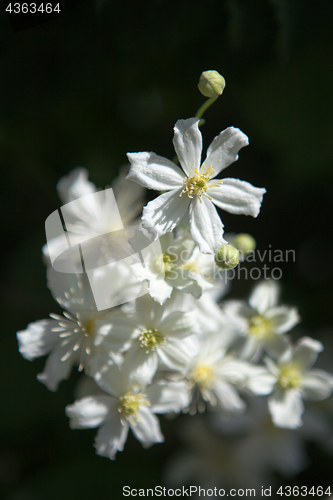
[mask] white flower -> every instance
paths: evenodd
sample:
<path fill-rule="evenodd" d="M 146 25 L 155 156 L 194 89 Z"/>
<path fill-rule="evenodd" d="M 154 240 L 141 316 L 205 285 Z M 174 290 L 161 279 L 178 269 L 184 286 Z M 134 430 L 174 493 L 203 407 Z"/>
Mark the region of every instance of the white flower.
<path fill-rule="evenodd" d="M 148 232 L 145 236 L 144 229 L 136 233 L 135 243 L 142 248 L 141 252 L 145 266 L 138 262 L 132 266 L 132 270 L 137 279 L 141 282 L 145 280 L 149 282 L 148 290 L 151 297 L 162 305 L 171 295 L 174 288 L 191 294 L 198 299 L 202 293 L 214 286 L 214 274 L 215 266 L 213 255 L 202 254 L 191 237 L 188 231 L 182 231 L 174 240 L 173 233 L 168 233 L 162 236 L 159 240 L 159 245 L 151 244 L 151 236 Z"/>
<path fill-rule="evenodd" d="M 20 353 L 25 358 L 31 360 L 49 354 L 43 372 L 36 377 L 52 391 L 56 391 L 60 382 L 68 377 L 73 366 L 79 364 L 79 371 L 85 370 L 89 374 L 89 366 L 91 359 L 100 351 L 95 342 L 98 334 L 110 329 L 110 313 L 97 311 L 88 281 L 85 275 L 78 275 L 59 273 L 49 267 L 48 272 L 48 285 L 57 301 L 65 310 L 62 316 L 55 314 L 50 314 L 52 320 L 42 320 L 29 324 L 26 330 L 17 332 Z"/>
<path fill-rule="evenodd" d="M 171 311 L 166 307 L 162 307 L 147 294 L 135 301 L 135 308 L 132 314 L 128 311 L 123 314 L 119 313 L 113 317 L 112 325 L 104 340 L 105 345 L 113 341 L 114 336 L 118 338 L 122 337 L 124 342 L 131 340 L 132 344 L 125 355 L 124 368 L 132 373 L 131 378 L 147 383 L 151 382 L 159 366 L 171 370 L 184 371 L 189 360 L 186 343 L 182 340 L 195 332 L 196 315 L 191 312 Z"/>
<path fill-rule="evenodd" d="M 127 178 L 151 189 L 167 192 L 150 202 L 143 210 L 143 227 L 153 234 L 156 239 L 177 226 L 189 208 L 191 234 L 203 253 L 212 253 L 225 242 L 222 237 L 223 233 L 223 224 L 213 204 L 234 214 L 258 215 L 265 189 L 257 188 L 246 182 L 230 178 L 211 180 L 230 164 L 238 159 L 238 151 L 244 146 L 248 144 L 248 137 L 237 128 L 229 127 L 218 135 L 209 146 L 206 159 L 201 166 L 202 138 L 199 128 L 199 120 L 195 118 L 185 120 L 178 120 L 174 128 L 174 136 L 173 143 L 182 169 L 169 160 L 151 152 L 129 153 L 128 158 L 131 164 L 131 168 Z"/>
<path fill-rule="evenodd" d="M 279 287 L 276 281 L 272 280 L 268 280 L 260 283 L 255 287 L 249 299 L 249 305 L 241 301 L 227 301 L 224 305 L 224 310 L 230 320 L 244 337 L 244 342 L 240 354 L 243 358 L 249 358 L 260 355 L 262 346 L 272 357 L 280 357 L 287 347 L 287 340 L 281 335 L 292 329 L 300 321 L 297 309 L 285 306 L 277 306 L 278 300 Z"/>
<path fill-rule="evenodd" d="M 304 409 L 302 398 L 315 401 L 323 400 L 330 396 L 333 388 L 333 376 L 322 370 L 309 370 L 317 359 L 318 353 L 324 349 L 323 345 L 318 341 L 308 337 L 304 337 L 299 340 L 295 349 L 289 348 L 279 360 L 277 364 L 267 357 L 266 361 L 267 367 L 274 379 L 275 383 L 274 392 L 268 401 L 269 409 L 273 422 L 277 427 L 290 428 L 296 428 L 302 425 L 302 416 Z"/>
<path fill-rule="evenodd" d="M 208 402 L 213 406 L 217 406 L 221 410 L 227 414 L 241 412 L 246 408 L 245 402 L 240 397 L 236 388 L 238 386 L 242 386 L 248 377 L 252 366 L 248 363 L 244 361 L 236 359 L 233 355 L 228 353 L 229 342 L 228 335 L 224 336 L 223 331 L 210 334 L 201 339 L 198 338 L 197 354 L 193 359 L 190 364 L 187 376 L 190 391 L 192 392 L 192 404 L 190 410 L 191 414 L 195 413 L 197 406 L 200 413 L 206 408 L 203 401 Z"/>
<path fill-rule="evenodd" d="M 86 397 L 66 407 L 66 413 L 70 420 L 70 428 L 91 428 L 100 427 L 95 442 L 95 447 L 99 455 L 108 457 L 113 460 L 118 450 L 122 451 L 130 429 L 145 448 L 150 447 L 153 443 L 163 442 L 164 438 L 161 432 L 158 420 L 154 413 L 179 412 L 186 403 L 184 385 L 180 383 L 162 383 L 153 385 L 145 390 L 130 379 L 127 370 L 120 370 L 116 365 L 112 365 L 100 378 L 96 378 L 96 382 L 108 394 Z"/>
<path fill-rule="evenodd" d="M 66 226 L 66 240 L 63 233 L 55 237 L 48 237 L 48 242 L 43 248 L 43 252 L 46 258 L 59 256 L 68 249 L 67 239 L 74 248 L 70 258 L 75 260 L 80 258 L 79 252 L 75 251 L 76 245 L 84 243 L 84 256 L 86 270 L 97 266 L 97 264 L 101 265 L 108 261 L 109 256 L 119 254 L 118 261 L 128 253 L 127 234 L 124 229 L 134 218 L 138 216 L 142 206 L 141 201 L 143 194 L 143 189 L 136 184 L 125 179 L 123 170 L 114 181 L 110 190 L 98 191 L 95 185 L 88 180 L 88 171 L 83 168 L 76 168 L 66 176 L 61 178 L 57 185 L 58 194 L 64 204 L 61 208 L 62 215 Z"/>

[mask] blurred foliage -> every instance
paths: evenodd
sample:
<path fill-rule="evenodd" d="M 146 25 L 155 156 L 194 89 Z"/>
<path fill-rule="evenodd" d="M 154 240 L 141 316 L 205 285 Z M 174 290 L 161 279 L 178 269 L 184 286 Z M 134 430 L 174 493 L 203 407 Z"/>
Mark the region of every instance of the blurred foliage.
<path fill-rule="evenodd" d="M 122 485 L 150 486 L 162 483 L 161 472 L 164 461 L 178 445 L 171 422 L 161 420 L 167 442 L 144 452 L 132 438 L 114 463 L 95 456 L 92 446 L 94 431 L 70 431 L 63 409 L 65 405 L 72 402 L 77 373 L 53 395 L 35 381 L 35 374 L 42 370 L 43 359 L 30 363 L 22 359 L 17 350 L 15 332 L 59 309 L 45 287 L 45 272 L 39 251 L 45 240 L 44 225 L 45 218 L 60 205 L 55 188 L 58 179 L 76 166 L 88 167 L 91 180 L 101 187 L 110 183 L 120 165 L 126 162 L 126 152 L 150 150 L 172 158 L 172 127 L 177 119 L 191 117 L 204 100 L 195 86 L 202 70 L 217 69 L 226 79 L 227 85 L 223 95 L 207 113 L 203 133 L 206 146 L 220 130 L 230 125 L 239 126 L 250 138 L 251 146 L 245 149 L 228 174 L 268 188 L 258 220 L 224 214 L 226 230 L 253 233 L 260 248 L 296 249 L 296 262 L 283 263 L 284 301 L 298 306 L 309 334 L 324 340 L 331 355 L 333 351 L 331 314 L 333 265 L 331 255 L 332 227 L 332 95 L 333 73 L 332 4 L 322 0 L 182 0 L 98 0 L 81 0 L 74 8 L 59 18 L 31 29 L 12 33 L 5 11 L 0 11 L 0 134 L 2 267 L 1 271 L 2 339 L 0 354 L 1 393 L 0 432 L 2 443 L 0 458 L 0 487 L 7 500 L 111 498 L 120 497 Z M 253 284 L 242 281 L 234 283 L 234 295 L 243 298 Z M 316 467 L 316 483 L 326 479 Z"/>

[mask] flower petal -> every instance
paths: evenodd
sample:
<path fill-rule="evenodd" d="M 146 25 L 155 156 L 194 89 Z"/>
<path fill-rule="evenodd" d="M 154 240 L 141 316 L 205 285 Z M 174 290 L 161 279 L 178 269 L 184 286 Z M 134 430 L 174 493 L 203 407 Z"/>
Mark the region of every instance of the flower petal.
<path fill-rule="evenodd" d="M 317 359 L 319 352 L 323 351 L 324 347 L 322 343 L 309 337 L 303 337 L 298 341 L 293 358 L 295 363 L 305 372 L 311 368 Z"/>
<path fill-rule="evenodd" d="M 169 190 L 177 188 L 183 185 L 184 175 L 180 168 L 171 161 L 152 152 L 142 152 L 138 153 L 128 153 L 127 156 L 131 164 L 130 171 L 126 178 L 139 184 L 142 186 L 159 191 Z"/>
<path fill-rule="evenodd" d="M 230 127 L 223 131 L 216 137 L 214 138 L 207 151 L 207 156 L 204 162 L 207 167 L 212 166 L 215 171 L 215 175 L 216 175 L 232 163 L 238 159 L 238 151 L 243 147 L 249 144 L 248 137 L 241 131 L 238 128 Z"/>
<path fill-rule="evenodd" d="M 174 133 L 173 144 L 180 164 L 187 175 L 189 177 L 194 170 L 200 168 L 202 145 L 202 136 L 198 126 L 200 120 L 196 118 L 191 118 L 186 120 L 178 120 L 174 127 Z"/>
<path fill-rule="evenodd" d="M 269 398 L 268 403 L 269 411 L 271 415 L 274 425 L 278 427 L 294 429 L 299 427 L 302 425 L 302 421 L 301 417 L 304 411 L 304 406 L 300 394 L 298 390 L 286 390 L 279 389 Z"/>
<path fill-rule="evenodd" d="M 59 332 L 53 330 L 54 328 L 59 326 L 58 321 L 45 319 L 37 321 L 28 325 L 26 330 L 17 332 L 16 336 L 18 341 L 20 354 L 26 359 L 33 360 L 38 357 L 48 354 L 55 346 L 59 341 Z"/>
<path fill-rule="evenodd" d="M 129 427 L 128 421 L 122 424 L 119 418 L 119 414 L 113 418 L 100 428 L 96 436 L 94 445 L 96 450 L 96 453 L 101 456 L 105 456 L 114 461 L 117 451 L 123 451 L 124 445 L 127 439 Z"/>
<path fill-rule="evenodd" d="M 190 209 L 191 236 L 196 241 L 200 248 L 200 251 L 204 253 L 214 253 L 216 249 L 226 242 L 223 239 L 223 224 L 212 202 L 204 196 L 200 199 L 196 196 L 191 202 Z"/>
<path fill-rule="evenodd" d="M 177 189 L 163 194 L 147 204 L 147 206 L 143 208 L 142 226 L 151 233 L 154 237 L 156 239 L 169 231 L 172 231 L 180 221 L 184 215 L 188 207 L 190 201 L 187 196 L 180 196 L 182 189 Z"/>
<path fill-rule="evenodd" d="M 250 306 L 258 311 L 262 315 L 269 309 L 277 304 L 279 291 L 279 286 L 276 280 L 266 280 L 258 284 L 253 290 L 250 296 L 249 301 Z"/>
<path fill-rule="evenodd" d="M 141 405 L 139 412 L 139 419 L 135 426 L 130 425 L 132 431 L 135 436 L 142 444 L 144 448 L 148 448 L 155 443 L 160 443 L 164 442 L 164 438 L 161 432 L 159 422 L 157 417 L 151 413 L 149 409 Z"/>
<path fill-rule="evenodd" d="M 285 306 L 280 306 L 272 308 L 265 314 L 265 318 L 269 320 L 272 330 L 277 334 L 283 334 L 291 330 L 300 320 L 298 313 L 296 308 L 292 308 Z"/>
<path fill-rule="evenodd" d="M 65 410 L 66 414 L 70 419 L 70 426 L 72 429 L 93 428 L 97 427 L 104 423 L 111 413 L 117 413 L 117 400 L 108 396 L 89 396 L 76 401 L 72 405 L 68 405 Z"/>
<path fill-rule="evenodd" d="M 146 391 L 147 396 L 151 404 L 152 411 L 155 413 L 165 413 L 174 412 L 179 413 L 181 409 L 187 406 L 189 402 L 188 399 L 187 385 L 185 381 L 169 382 L 160 381 L 160 383 L 151 385 Z"/>
<path fill-rule="evenodd" d="M 234 214 L 239 214 L 250 215 L 256 218 L 259 213 L 264 193 L 267 191 L 263 188 L 258 188 L 247 182 L 237 179 L 229 178 L 225 178 L 222 185 L 218 187 L 209 187 L 209 182 L 208 185 L 207 193 L 212 199 L 213 203 L 224 210 Z M 209 181 L 213 183 L 215 181 Z"/>
<path fill-rule="evenodd" d="M 332 375 L 328 373 L 323 370 L 312 370 L 302 378 L 302 393 L 304 398 L 314 401 L 319 401 L 327 398 L 331 395 L 333 388 L 333 379 Z"/>

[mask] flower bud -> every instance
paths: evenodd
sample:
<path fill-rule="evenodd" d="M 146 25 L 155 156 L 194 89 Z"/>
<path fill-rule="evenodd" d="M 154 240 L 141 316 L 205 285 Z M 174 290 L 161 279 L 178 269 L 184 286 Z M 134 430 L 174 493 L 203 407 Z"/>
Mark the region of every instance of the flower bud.
<path fill-rule="evenodd" d="M 254 238 L 249 234 L 245 233 L 239 233 L 235 238 L 233 242 L 236 248 L 244 254 L 244 256 L 247 256 L 255 250 L 256 246 L 256 242 Z"/>
<path fill-rule="evenodd" d="M 223 270 L 233 269 L 238 265 L 239 261 L 239 253 L 238 249 L 229 244 L 225 244 L 215 251 L 215 264 Z"/>
<path fill-rule="evenodd" d="M 217 97 L 222 94 L 226 84 L 224 78 L 217 71 L 213 70 L 207 70 L 209 71 L 204 71 L 201 75 L 199 80 L 198 87 L 201 93 L 205 96 L 210 98 L 213 97 Z"/>

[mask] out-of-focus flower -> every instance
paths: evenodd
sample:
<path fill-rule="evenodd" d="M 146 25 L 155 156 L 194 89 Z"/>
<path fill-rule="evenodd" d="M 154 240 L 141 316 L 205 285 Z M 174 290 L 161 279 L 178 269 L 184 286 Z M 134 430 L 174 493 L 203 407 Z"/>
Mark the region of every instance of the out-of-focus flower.
<path fill-rule="evenodd" d="M 226 301 L 223 308 L 228 317 L 244 338 L 243 345 L 241 349 L 240 355 L 247 359 L 260 354 L 262 346 L 270 355 L 277 357 L 281 355 L 287 347 L 287 340 L 281 335 L 292 329 L 299 321 L 299 316 L 296 309 L 282 305 L 283 306 L 277 306 L 278 300 L 279 287 L 276 281 L 272 280 L 267 280 L 257 285 L 250 296 L 249 301 L 249 305 L 242 301 Z"/>
<path fill-rule="evenodd" d="M 268 400 L 269 411 L 272 417 L 273 423 L 278 427 L 288 428 L 292 429 L 302 426 L 302 415 L 304 411 L 304 405 L 302 399 L 317 401 L 325 399 L 331 395 L 333 388 L 333 376 L 322 370 L 316 369 L 310 370 L 316 360 L 318 355 L 324 348 L 321 342 L 307 337 L 302 337 L 297 343 L 294 350 L 290 345 L 287 350 L 276 363 L 267 357 L 266 362 L 269 371 L 274 378 L 274 391 Z"/>

